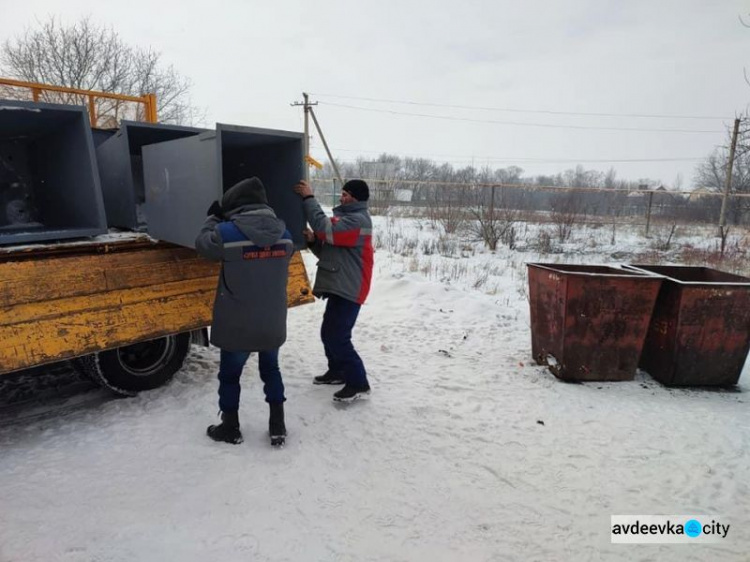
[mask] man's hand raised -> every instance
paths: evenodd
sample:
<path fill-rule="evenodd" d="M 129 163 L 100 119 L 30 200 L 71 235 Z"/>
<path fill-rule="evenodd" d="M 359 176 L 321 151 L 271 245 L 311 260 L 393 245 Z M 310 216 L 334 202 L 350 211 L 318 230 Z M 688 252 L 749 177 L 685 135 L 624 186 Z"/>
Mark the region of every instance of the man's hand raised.
<path fill-rule="evenodd" d="M 294 191 L 299 195 L 304 198 L 314 195 L 311 187 L 308 182 L 302 180 L 293 187 Z"/>

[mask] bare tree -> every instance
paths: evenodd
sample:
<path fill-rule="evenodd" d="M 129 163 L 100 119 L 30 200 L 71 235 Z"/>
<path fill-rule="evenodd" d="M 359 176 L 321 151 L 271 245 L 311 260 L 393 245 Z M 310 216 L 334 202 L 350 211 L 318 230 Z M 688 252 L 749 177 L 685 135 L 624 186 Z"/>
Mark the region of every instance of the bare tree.
<path fill-rule="evenodd" d="M 654 248 L 661 251 L 667 251 L 671 248 L 672 240 L 676 231 L 677 225 L 674 221 L 671 225 L 657 229 L 655 241 L 653 243 Z"/>
<path fill-rule="evenodd" d="M 724 192 L 729 158 L 729 151 L 727 147 L 717 149 L 695 168 L 694 182 L 698 188 L 704 188 L 719 193 Z M 732 184 L 729 191 L 730 195 L 750 195 L 750 127 L 747 119 L 743 119 L 741 123 L 732 173 Z M 750 197 L 730 197 L 727 210 L 729 219 L 735 224 L 740 224 L 750 218 Z"/>
<path fill-rule="evenodd" d="M 593 170 L 586 170 L 583 166 L 579 165 L 574 169 L 570 169 L 563 172 L 562 177 L 565 186 L 572 187 L 601 187 L 606 179 L 606 176 L 600 172 Z"/>
<path fill-rule="evenodd" d="M 508 205 L 506 189 L 493 186 L 491 187 L 478 187 L 473 189 L 474 199 L 470 212 L 474 220 L 471 227 L 472 232 L 487 245 L 490 250 L 495 251 L 497 247 L 498 242 L 502 241 L 508 245 L 510 249 L 515 249 L 516 237 L 515 223 L 519 212 Z"/>
<path fill-rule="evenodd" d="M 160 53 L 127 45 L 112 28 L 97 25 L 87 18 L 66 26 L 53 17 L 41 23 L 39 28 L 28 29 L 19 36 L 5 41 L 0 52 L 0 72 L 18 80 L 82 89 L 137 96 L 149 93 L 156 93 L 159 119 L 163 123 L 192 124 L 201 118 L 189 100 L 190 82 L 173 68 L 162 63 Z M 113 100 L 97 99 L 97 114 L 116 122 L 123 118 L 139 118 L 143 108 L 134 109 L 132 103 Z M 86 103 L 82 96 L 44 91 L 41 100 L 60 103 Z M 19 92 L 6 89 L 1 93 L 5 96 L 19 97 Z"/>
<path fill-rule="evenodd" d="M 362 176 L 370 181 L 370 190 L 369 209 L 372 215 L 384 215 L 388 214 L 392 202 L 395 198 L 395 191 L 398 185 L 399 171 L 403 165 L 400 157 L 386 154 L 381 154 L 377 160 L 373 161 L 362 161 L 363 172 Z"/>
<path fill-rule="evenodd" d="M 571 236 L 574 225 L 585 219 L 585 215 L 584 211 L 585 207 L 582 194 L 575 191 L 570 191 L 558 195 L 553 206 L 551 215 L 551 219 L 555 226 L 559 242 L 562 243 L 568 240 Z"/>
<path fill-rule="evenodd" d="M 410 158 L 408 157 L 404 159 L 402 178 L 407 181 L 420 182 L 426 182 L 434 179 L 436 172 L 434 163 L 429 160 L 422 158 Z M 412 201 L 420 201 L 425 199 L 425 189 L 423 183 L 415 183 L 413 184 L 406 184 L 411 188 L 412 194 Z"/>
<path fill-rule="evenodd" d="M 428 217 L 433 226 L 442 226 L 445 233 L 450 234 L 454 233 L 463 228 L 466 222 L 466 188 L 460 187 L 436 185 L 428 185 L 426 191 L 427 209 Z"/>
<path fill-rule="evenodd" d="M 480 184 L 491 185 L 502 186 L 502 208 L 516 210 L 518 217 L 523 213 L 531 215 L 541 209 L 552 209 L 552 220 L 557 226 L 557 238 L 564 242 L 568 239 L 576 222 L 586 221 L 587 216 L 608 217 L 608 221 L 640 214 L 645 211 L 644 197 L 629 197 L 625 190 L 630 189 L 656 187 L 660 183 L 649 179 L 630 180 L 618 179 L 613 168 L 606 173 L 586 169 L 580 166 L 555 175 L 524 177 L 522 168 L 515 166 L 496 169 L 485 168 L 479 171 L 472 166 L 457 168 L 448 163 L 440 164 L 424 158 L 403 158 L 385 153 L 373 161 L 360 157 L 354 162 L 338 163 L 344 177 L 352 178 L 356 177 L 376 179 L 371 194 L 371 204 L 376 212 L 384 212 L 390 199 L 401 189 L 408 191 L 411 204 L 419 208 L 426 208 L 427 215 L 432 224 L 442 226 L 446 232 L 456 232 L 471 216 L 470 209 L 477 206 L 473 188 Z M 333 170 L 327 165 L 315 176 L 319 179 L 334 177 Z M 595 188 L 588 191 L 574 193 L 554 187 Z M 501 239 L 503 243 L 509 244 L 513 241 Z M 613 205 L 620 207 L 613 212 Z"/>

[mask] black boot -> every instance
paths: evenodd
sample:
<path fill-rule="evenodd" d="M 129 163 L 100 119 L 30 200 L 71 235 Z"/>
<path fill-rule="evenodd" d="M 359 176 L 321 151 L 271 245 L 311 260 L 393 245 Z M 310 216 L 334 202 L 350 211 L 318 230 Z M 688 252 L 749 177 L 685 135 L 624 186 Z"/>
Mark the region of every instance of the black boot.
<path fill-rule="evenodd" d="M 343 373 L 333 372 L 329 370 L 323 375 L 314 377 L 313 384 L 318 385 L 322 385 L 326 384 L 331 385 L 338 385 L 345 384 L 345 379 Z"/>
<path fill-rule="evenodd" d="M 285 438 L 287 434 L 284 418 L 284 405 L 282 401 L 278 403 L 270 403 L 269 430 L 269 434 L 272 446 L 283 446 L 285 443 Z"/>
<path fill-rule="evenodd" d="M 333 400 L 337 402 L 351 402 L 366 397 L 370 394 L 370 387 L 367 382 L 363 387 L 357 387 L 347 384 L 333 395 Z"/>
<path fill-rule="evenodd" d="M 240 429 L 238 417 L 238 413 L 236 412 L 222 412 L 221 417 L 222 423 L 218 425 L 212 425 L 207 428 L 207 435 L 216 442 L 224 442 L 234 444 L 239 444 L 243 442 L 243 438 Z"/>

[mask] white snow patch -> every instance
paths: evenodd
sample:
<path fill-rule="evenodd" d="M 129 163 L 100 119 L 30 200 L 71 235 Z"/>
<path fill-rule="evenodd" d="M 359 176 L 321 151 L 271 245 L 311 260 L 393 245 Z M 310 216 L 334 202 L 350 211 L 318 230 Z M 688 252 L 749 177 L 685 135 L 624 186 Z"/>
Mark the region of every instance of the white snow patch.
<path fill-rule="evenodd" d="M 241 416 L 245 444 L 234 446 L 212 443 L 203 433 L 216 419 L 217 349 L 195 350 L 171 385 L 130 399 L 119 399 L 58 416 L 0 427 L 0 561 L 130 561 L 283 560 L 394 561 L 745 560 L 750 539 L 750 417 L 745 373 L 738 393 L 664 388 L 641 372 L 633 382 L 565 384 L 532 362 L 524 261 L 547 261 L 549 257 L 501 249 L 493 254 L 476 245 L 461 258 L 377 250 L 373 291 L 360 316 L 353 338 L 366 364 L 373 389 L 372 399 L 341 408 L 330 401 L 334 388 L 311 385 L 311 378 L 327 368 L 318 335 L 324 302 L 289 310 L 289 338 L 280 355 L 287 392 L 287 447 L 272 451 L 267 438 L 267 410 L 253 357 L 245 371 Z M 610 514 L 716 513 L 732 525 L 726 541 L 716 546 L 610 545 Z M 421 222 L 376 218 L 376 233 L 400 230 L 424 240 L 437 236 Z M 575 257 L 571 260 L 606 262 L 606 253 Z M 313 277 L 315 257 L 304 253 Z M 491 272 L 478 288 L 476 273 Z"/>

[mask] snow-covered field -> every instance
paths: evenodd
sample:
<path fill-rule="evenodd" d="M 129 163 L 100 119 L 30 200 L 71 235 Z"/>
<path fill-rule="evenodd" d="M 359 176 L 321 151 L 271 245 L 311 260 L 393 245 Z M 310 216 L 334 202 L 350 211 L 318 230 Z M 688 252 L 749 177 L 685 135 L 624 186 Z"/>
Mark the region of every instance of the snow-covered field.
<path fill-rule="evenodd" d="M 340 407 L 330 401 L 334 388 L 312 386 L 310 378 L 326 370 L 318 332 L 323 302 L 289 311 L 289 339 L 280 356 L 287 390 L 288 442 L 283 450 L 271 450 L 266 438 L 267 412 L 254 362 L 246 370 L 241 415 L 245 444 L 234 446 L 213 443 L 203 433 L 216 419 L 217 349 L 196 349 L 170 386 L 130 399 L 114 399 L 0 427 L 0 562 L 69 561 L 414 561 L 747 560 L 750 543 L 750 418 L 747 364 L 737 392 L 665 388 L 640 371 L 634 382 L 564 384 L 531 360 L 529 318 L 524 261 L 569 261 L 583 263 L 626 262 L 646 244 L 635 232 L 618 231 L 614 245 L 608 228 L 582 230 L 561 254 L 541 256 L 530 248 L 536 233 L 526 231 L 516 252 L 502 246 L 495 254 L 461 238 L 443 238 L 424 220 L 377 217 L 375 227 L 379 238 L 373 292 L 360 317 L 354 339 L 367 366 L 373 390 L 372 399 Z M 716 545 L 610 545 L 611 514 L 714 514 L 732 525 L 726 540 Z M 681 238 L 698 246 L 716 243 L 699 232 Z M 308 271 L 314 272 L 314 257 L 307 255 Z"/>

